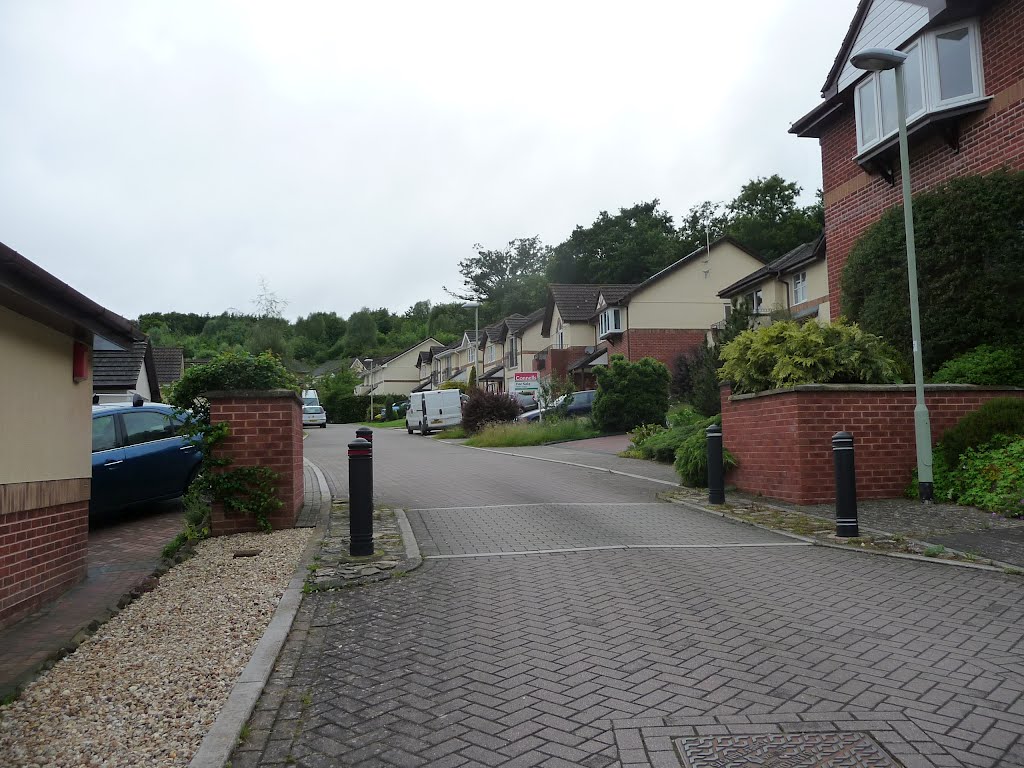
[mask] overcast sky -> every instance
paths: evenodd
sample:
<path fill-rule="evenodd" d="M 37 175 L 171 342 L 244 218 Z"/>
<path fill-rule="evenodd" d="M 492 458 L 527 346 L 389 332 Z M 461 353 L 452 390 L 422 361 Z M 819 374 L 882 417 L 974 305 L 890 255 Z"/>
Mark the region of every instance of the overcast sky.
<path fill-rule="evenodd" d="M 702 199 L 729 200 L 747 179 L 777 173 L 804 186 L 807 203 L 822 182 L 818 144 L 786 133 L 791 122 L 812 108 L 856 6 L 856 0 L 662 0 L 658 2 L 341 2 L 0 0 L 0 240 L 103 305 L 131 319 L 146 311 L 251 311 L 261 275 L 295 315 L 328 309 L 345 316 L 365 305 L 401 311 L 418 300 L 444 301 L 442 286 L 459 284 L 457 264 L 478 242 L 492 248 L 534 233 L 553 246 L 599 214 L 655 197 L 677 218 Z"/>

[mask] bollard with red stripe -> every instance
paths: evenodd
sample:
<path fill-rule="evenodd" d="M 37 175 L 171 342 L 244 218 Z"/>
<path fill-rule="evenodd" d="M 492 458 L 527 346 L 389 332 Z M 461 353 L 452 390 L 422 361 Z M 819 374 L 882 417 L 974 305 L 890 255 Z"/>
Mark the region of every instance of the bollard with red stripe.
<path fill-rule="evenodd" d="M 369 556 L 374 554 L 373 534 L 373 486 L 372 463 L 372 443 L 362 438 L 358 438 L 348 445 L 349 471 L 350 555 L 354 557 Z"/>
<path fill-rule="evenodd" d="M 369 428 L 364 426 L 357 429 L 356 432 L 356 437 L 364 439 L 372 444 L 373 440 L 373 430 Z"/>

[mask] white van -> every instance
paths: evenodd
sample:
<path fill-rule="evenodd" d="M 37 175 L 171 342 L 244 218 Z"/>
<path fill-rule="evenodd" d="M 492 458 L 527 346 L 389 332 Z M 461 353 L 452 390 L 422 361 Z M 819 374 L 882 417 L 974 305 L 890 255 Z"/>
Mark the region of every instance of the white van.
<path fill-rule="evenodd" d="M 308 390 L 303 390 L 301 396 L 302 401 L 304 406 L 319 406 L 320 404 L 317 391 L 313 388 Z"/>
<path fill-rule="evenodd" d="M 457 388 L 447 390 L 432 390 L 410 394 L 410 405 L 405 415 L 407 431 L 410 435 L 417 429 L 423 435 L 462 423 L 462 404 L 461 393 Z"/>

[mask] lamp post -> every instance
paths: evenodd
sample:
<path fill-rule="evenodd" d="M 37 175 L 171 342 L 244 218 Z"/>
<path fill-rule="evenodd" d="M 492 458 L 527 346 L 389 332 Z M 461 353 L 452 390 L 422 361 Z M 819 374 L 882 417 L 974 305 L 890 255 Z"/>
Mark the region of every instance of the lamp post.
<path fill-rule="evenodd" d="M 850 60 L 851 64 L 859 69 L 871 72 L 894 70 L 903 202 L 907 257 L 916 399 L 915 416 L 915 431 L 920 501 L 928 503 L 933 500 L 933 470 L 930 419 L 924 396 L 924 388 L 917 272 L 912 203 L 905 100 L 905 78 L 903 65 L 908 55 L 896 50 L 880 48 L 869 48 L 854 54 Z"/>
<path fill-rule="evenodd" d="M 373 395 L 376 385 L 374 382 L 374 363 L 373 359 L 369 359 L 370 365 L 370 421 L 373 421 L 374 411 L 374 395 Z M 380 371 L 387 367 L 387 363 L 385 363 L 376 367 L 376 371 Z"/>
<path fill-rule="evenodd" d="M 461 305 L 465 308 L 473 308 L 475 311 L 474 341 L 473 367 L 476 372 L 476 381 L 479 382 L 479 378 L 481 371 L 477 370 L 477 365 L 479 354 L 479 311 L 480 301 L 470 300 Z"/>

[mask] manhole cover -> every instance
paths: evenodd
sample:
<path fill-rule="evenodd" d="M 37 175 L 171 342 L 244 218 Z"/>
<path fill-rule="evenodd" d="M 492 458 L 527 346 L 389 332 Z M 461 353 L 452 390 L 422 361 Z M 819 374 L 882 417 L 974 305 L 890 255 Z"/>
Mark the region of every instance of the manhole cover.
<path fill-rule="evenodd" d="M 898 764 L 866 735 L 853 733 L 831 734 L 755 735 L 747 736 L 714 736 L 676 739 L 675 744 L 687 768 L 741 768 L 746 765 L 762 768 L 900 768 Z"/>

